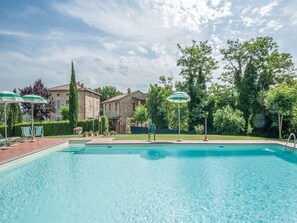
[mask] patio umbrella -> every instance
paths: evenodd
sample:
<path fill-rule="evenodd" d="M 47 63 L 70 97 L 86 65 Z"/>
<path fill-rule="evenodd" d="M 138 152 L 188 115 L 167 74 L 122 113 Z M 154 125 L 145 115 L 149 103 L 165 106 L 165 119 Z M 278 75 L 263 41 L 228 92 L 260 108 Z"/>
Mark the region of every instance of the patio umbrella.
<path fill-rule="evenodd" d="M 25 103 L 30 103 L 31 105 L 32 116 L 31 125 L 32 137 L 31 141 L 34 141 L 34 108 L 34 104 L 44 104 L 48 103 L 48 101 L 42 97 L 37 95 L 25 95 L 24 94 L 23 99 Z"/>
<path fill-rule="evenodd" d="M 4 103 L 4 116 L 5 134 L 5 147 L 7 147 L 7 117 L 6 112 L 7 104 L 10 103 L 15 103 L 22 102 L 23 100 L 23 98 L 19 95 L 13 92 L 5 91 L 1 91 L 0 94 L 0 103 Z"/>
<path fill-rule="evenodd" d="M 176 92 L 175 92 L 167 98 L 168 101 L 178 103 L 178 113 L 179 129 L 179 141 L 181 141 L 180 130 L 180 103 L 184 103 L 190 101 L 190 97 L 187 93 L 178 91 Z"/>

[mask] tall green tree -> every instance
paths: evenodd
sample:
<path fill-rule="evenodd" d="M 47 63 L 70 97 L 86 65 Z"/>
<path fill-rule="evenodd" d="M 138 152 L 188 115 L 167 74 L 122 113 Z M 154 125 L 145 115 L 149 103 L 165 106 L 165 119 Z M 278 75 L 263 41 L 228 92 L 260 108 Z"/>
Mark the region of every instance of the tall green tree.
<path fill-rule="evenodd" d="M 75 72 L 73 62 L 72 60 L 71 67 L 71 79 L 70 83 L 69 102 L 69 117 L 70 125 L 72 129 L 71 130 L 77 126 L 78 122 L 78 93 L 76 80 L 75 76 Z"/>
<path fill-rule="evenodd" d="M 232 40 L 227 40 L 227 47 L 221 50 L 224 59 L 227 63 L 225 67 L 225 71 L 222 75 L 222 80 L 226 83 L 232 85 L 239 95 L 240 101 L 239 99 L 238 108 L 244 113 L 245 121 L 246 121 L 245 128 L 247 130 L 248 120 L 252 114 L 260 113 L 264 114 L 265 109 L 264 102 L 264 95 L 270 86 L 279 84 L 285 81 L 289 83 L 293 80 L 296 75 L 294 71 L 294 66 L 291 55 L 287 53 L 279 53 L 278 49 L 278 45 L 274 42 L 272 37 L 260 37 L 246 41 Z"/>
<path fill-rule="evenodd" d="M 251 62 L 249 63 L 248 63 L 246 67 L 242 78 L 240 81 L 241 84 L 238 87 L 239 96 L 238 105 L 239 109 L 242 111 L 244 120 L 245 120 L 245 129 L 246 133 L 248 133 L 249 125 L 249 121 L 253 112 L 253 108 L 256 107 L 257 99 L 256 101 L 258 91 L 257 87 L 257 83 L 256 81 L 258 77 L 258 75 L 255 67 Z"/>
<path fill-rule="evenodd" d="M 156 126 L 156 127 L 161 129 L 165 129 L 169 127 L 169 122 L 170 104 L 167 100 L 167 97 L 171 95 L 173 92 L 173 88 L 172 79 L 171 77 L 167 78 L 165 76 L 161 76 L 159 79 L 159 83 L 157 84 L 151 84 L 150 87 L 149 91 L 146 97 L 146 106 L 148 113 L 148 115 L 151 120 Z"/>
<path fill-rule="evenodd" d="M 191 99 L 189 103 L 188 102 L 189 117 L 188 121 L 190 130 L 194 130 L 195 125 L 201 122 L 205 116 L 206 112 L 207 99 L 206 84 L 210 81 L 212 72 L 219 67 L 217 65 L 218 62 L 213 58 L 212 53 L 212 49 L 210 45 L 208 45 L 207 41 L 198 43 L 195 41 L 193 41 L 191 46 L 183 48 L 178 44 L 177 46 L 181 52 L 181 57 L 177 61 L 177 65 L 181 67 L 180 75 L 184 78 L 185 82 L 185 86 L 189 95 Z"/>
<path fill-rule="evenodd" d="M 282 128 L 284 115 L 288 115 L 291 114 L 297 102 L 296 96 L 297 92 L 296 88 L 288 85 L 287 83 L 284 83 L 274 88 L 270 88 L 266 94 L 265 100 L 265 104 L 271 111 L 276 112 L 277 112 L 278 116 L 278 121 L 279 139 L 283 138 L 282 137 Z"/>

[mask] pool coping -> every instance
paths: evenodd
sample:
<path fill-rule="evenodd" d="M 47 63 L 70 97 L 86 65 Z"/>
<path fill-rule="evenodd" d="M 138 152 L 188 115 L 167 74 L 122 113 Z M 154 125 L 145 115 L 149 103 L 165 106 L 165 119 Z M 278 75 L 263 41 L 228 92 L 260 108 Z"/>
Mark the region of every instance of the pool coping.
<path fill-rule="evenodd" d="M 1 163 L 0 166 L 0 173 L 4 171 L 13 167 L 15 167 L 28 162 L 39 158 L 47 155 L 51 153 L 61 149 L 69 144 L 67 140 L 66 142 L 64 142 L 56 143 L 56 144 L 41 148 L 37 150 L 30 152 L 32 153 L 27 153 L 22 156 L 15 157 L 9 160 L 5 160 L 5 162 Z"/>
<path fill-rule="evenodd" d="M 155 141 L 139 140 L 115 140 L 111 139 L 110 141 L 103 141 L 101 142 L 96 139 L 89 138 L 87 139 L 69 139 L 65 142 L 60 142 L 49 146 L 43 147 L 34 151 L 6 160 L 0 164 L 0 173 L 4 169 L 6 169 L 17 164 L 27 162 L 34 159 L 47 155 L 52 152 L 56 151 L 60 149 L 64 146 L 72 144 L 85 144 L 88 148 L 97 146 L 112 145 L 127 145 L 131 144 L 136 145 L 152 145 L 163 144 L 161 145 L 168 144 L 199 144 L 203 145 L 220 144 L 230 144 L 228 145 L 237 144 L 271 144 L 283 146 L 286 146 L 286 142 L 275 140 L 213 140 L 209 141 L 191 140 L 175 141 L 177 140 L 159 140 Z M 297 150 L 297 148 L 293 147 L 294 143 L 289 142 L 287 146 Z"/>

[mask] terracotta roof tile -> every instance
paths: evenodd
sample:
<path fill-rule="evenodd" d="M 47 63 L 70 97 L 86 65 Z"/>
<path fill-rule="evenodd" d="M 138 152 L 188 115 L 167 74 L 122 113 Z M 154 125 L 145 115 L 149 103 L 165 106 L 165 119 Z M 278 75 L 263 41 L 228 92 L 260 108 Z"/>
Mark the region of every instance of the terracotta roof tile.
<path fill-rule="evenodd" d="M 67 84 L 65 85 L 58 86 L 54 87 L 48 89 L 51 91 L 69 91 L 69 88 L 70 84 Z M 92 90 L 86 87 L 79 84 L 77 84 L 77 87 L 78 91 L 85 91 L 93 93 L 97 95 L 101 95 L 99 93 Z"/>

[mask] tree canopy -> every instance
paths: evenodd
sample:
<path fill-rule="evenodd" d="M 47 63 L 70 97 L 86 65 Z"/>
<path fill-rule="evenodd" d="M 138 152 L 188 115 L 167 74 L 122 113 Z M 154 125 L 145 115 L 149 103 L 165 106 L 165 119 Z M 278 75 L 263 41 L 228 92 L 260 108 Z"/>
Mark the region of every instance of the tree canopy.
<path fill-rule="evenodd" d="M 33 94 L 41 96 L 46 99 L 47 99 L 48 103 L 46 104 L 37 104 L 33 105 L 33 106 L 34 112 L 33 110 L 34 119 L 38 121 L 42 121 L 46 119 L 50 119 L 51 115 L 52 112 L 53 114 L 56 110 L 55 103 L 53 99 L 52 95 L 48 89 L 44 85 L 41 79 L 39 79 L 34 82 L 33 87 L 32 85 L 25 87 L 22 89 L 19 88 L 20 94 L 22 96 L 30 94 Z M 23 113 L 27 114 L 31 114 L 31 110 L 32 108 L 30 103 L 21 103 L 22 107 Z"/>
<path fill-rule="evenodd" d="M 178 48 L 181 53 L 181 57 L 177 61 L 177 65 L 181 67 L 180 75 L 185 79 L 184 84 L 185 88 L 191 99 L 188 104 L 189 116 L 188 121 L 188 125 L 190 130 L 194 130 L 195 125 L 197 125 L 206 115 L 207 96 L 206 87 L 207 83 L 211 80 L 212 72 L 218 68 L 217 62 L 212 55 L 212 48 L 207 42 L 202 42 L 198 43 L 195 41 L 193 41 L 191 46 L 183 48 L 178 44 Z"/>
<path fill-rule="evenodd" d="M 100 97 L 100 101 L 103 102 L 109 99 L 110 98 L 114 97 L 123 93 L 121 92 L 114 86 L 102 86 L 104 87 L 100 87 L 93 90 L 101 94 Z"/>
<path fill-rule="evenodd" d="M 283 119 L 284 115 L 288 115 L 292 113 L 293 109 L 297 102 L 296 94 L 297 95 L 296 85 L 290 86 L 286 83 L 284 83 L 274 88 L 270 88 L 266 94 L 265 100 L 265 104 L 269 110 L 279 113 L 278 114 L 278 121 L 279 135 L 279 139 L 281 139 L 282 135 L 282 129 Z"/>

